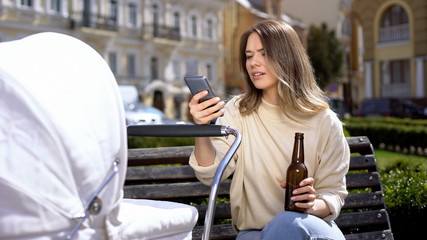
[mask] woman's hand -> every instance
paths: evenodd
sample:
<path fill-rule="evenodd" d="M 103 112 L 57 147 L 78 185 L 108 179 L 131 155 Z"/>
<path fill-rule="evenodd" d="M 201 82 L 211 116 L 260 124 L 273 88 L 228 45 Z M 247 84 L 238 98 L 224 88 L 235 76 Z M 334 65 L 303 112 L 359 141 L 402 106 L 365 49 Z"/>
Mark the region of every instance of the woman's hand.
<path fill-rule="evenodd" d="M 294 201 L 296 206 L 300 208 L 303 208 L 308 209 L 313 207 L 314 206 L 314 202 L 316 198 L 316 192 L 314 188 L 314 179 L 310 177 L 309 177 L 300 182 L 299 187 L 293 191 L 293 195 L 291 199 L 293 201 Z M 282 188 L 286 188 L 286 183 L 284 182 L 280 184 Z M 301 201 L 306 201 L 304 202 Z"/>
<path fill-rule="evenodd" d="M 206 91 L 202 91 L 193 96 L 193 97 L 189 103 L 190 113 L 192 116 L 195 124 L 209 124 L 214 119 L 223 115 L 224 111 L 225 110 L 221 109 L 224 105 L 223 101 L 220 102 L 220 98 L 216 97 L 212 98 L 201 103 L 199 103 L 200 99 L 207 95 L 209 93 Z"/>
<path fill-rule="evenodd" d="M 331 214 L 329 207 L 326 202 L 321 199 L 316 199 L 316 191 L 314 188 L 314 179 L 310 177 L 300 182 L 300 187 L 294 190 L 291 200 L 294 201 L 296 206 L 298 207 L 307 209 L 306 212 L 307 213 L 314 215 L 318 217 L 323 218 Z M 286 182 L 282 182 L 281 185 L 282 188 L 286 188 Z M 305 201 L 307 202 L 300 202 Z"/>

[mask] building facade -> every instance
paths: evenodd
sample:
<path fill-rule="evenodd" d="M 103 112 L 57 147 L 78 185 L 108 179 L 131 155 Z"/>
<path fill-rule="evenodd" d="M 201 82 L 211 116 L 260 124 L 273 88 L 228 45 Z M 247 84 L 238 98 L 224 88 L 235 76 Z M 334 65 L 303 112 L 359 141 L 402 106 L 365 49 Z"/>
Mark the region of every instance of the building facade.
<path fill-rule="evenodd" d="M 137 87 L 143 104 L 149 106 L 154 106 L 165 112 L 169 118 L 187 120 L 188 104 L 190 93 L 183 80 L 185 75 L 206 75 L 211 82 L 215 92 L 222 93 L 224 86 L 224 73 L 223 12 L 224 0 L 69 0 L 0 0 L 0 41 L 16 40 L 35 33 L 47 31 L 59 32 L 76 37 L 89 44 L 102 55 L 109 65 L 119 84 L 126 85 L 133 85 Z"/>
<path fill-rule="evenodd" d="M 411 99 L 421 104 L 427 104 L 426 100 L 427 94 L 427 1 L 423 0 L 373 0 L 369 1 L 357 0 L 353 0 L 353 6 L 355 18 L 361 25 L 363 29 L 363 37 L 364 53 L 363 57 L 364 71 L 364 80 L 359 92 L 359 99 L 370 98 L 394 98 Z"/>

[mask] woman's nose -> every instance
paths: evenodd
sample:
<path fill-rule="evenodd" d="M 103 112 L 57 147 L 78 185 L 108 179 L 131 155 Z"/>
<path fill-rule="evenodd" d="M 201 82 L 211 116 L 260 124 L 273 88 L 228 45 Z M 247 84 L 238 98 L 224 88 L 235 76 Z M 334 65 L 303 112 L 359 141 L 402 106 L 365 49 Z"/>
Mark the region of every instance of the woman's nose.
<path fill-rule="evenodd" d="M 251 61 L 251 65 L 254 66 L 259 66 L 260 64 L 260 60 L 258 55 L 256 54 L 252 57 Z"/>

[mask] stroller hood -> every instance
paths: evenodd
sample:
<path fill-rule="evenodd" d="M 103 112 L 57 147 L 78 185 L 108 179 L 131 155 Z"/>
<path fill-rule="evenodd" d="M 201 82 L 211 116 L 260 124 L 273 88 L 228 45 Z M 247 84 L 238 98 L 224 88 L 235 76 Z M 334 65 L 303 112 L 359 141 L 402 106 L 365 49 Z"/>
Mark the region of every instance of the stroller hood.
<path fill-rule="evenodd" d="M 56 33 L 40 33 L 15 41 L 0 43 L 0 221 L 0 239 L 27 238 L 64 238 L 74 227 L 84 213 L 91 197 L 98 189 L 112 171 L 114 160 L 120 160 L 118 172 L 98 196 L 102 204 L 101 211 L 95 215 L 90 215 L 77 234 L 78 238 L 95 238 L 105 239 L 107 235 L 114 235 L 114 226 L 120 224 L 117 219 L 127 163 L 127 153 L 125 119 L 121 97 L 114 77 L 104 59 L 94 50 L 86 44 L 72 37 Z"/>

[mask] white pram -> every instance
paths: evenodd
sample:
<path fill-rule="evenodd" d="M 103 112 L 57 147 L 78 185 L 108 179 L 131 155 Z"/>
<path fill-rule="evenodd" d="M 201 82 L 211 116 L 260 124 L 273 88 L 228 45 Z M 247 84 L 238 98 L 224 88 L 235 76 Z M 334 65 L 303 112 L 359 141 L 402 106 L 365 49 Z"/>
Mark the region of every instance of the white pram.
<path fill-rule="evenodd" d="M 127 164 L 127 138 L 123 106 L 115 78 L 102 57 L 88 45 L 72 37 L 56 33 L 40 33 L 16 41 L 0 43 L 0 239 L 124 239 L 191 239 L 191 232 L 197 220 L 197 211 L 194 207 L 177 203 L 143 200 L 124 200 L 122 191 Z"/>

